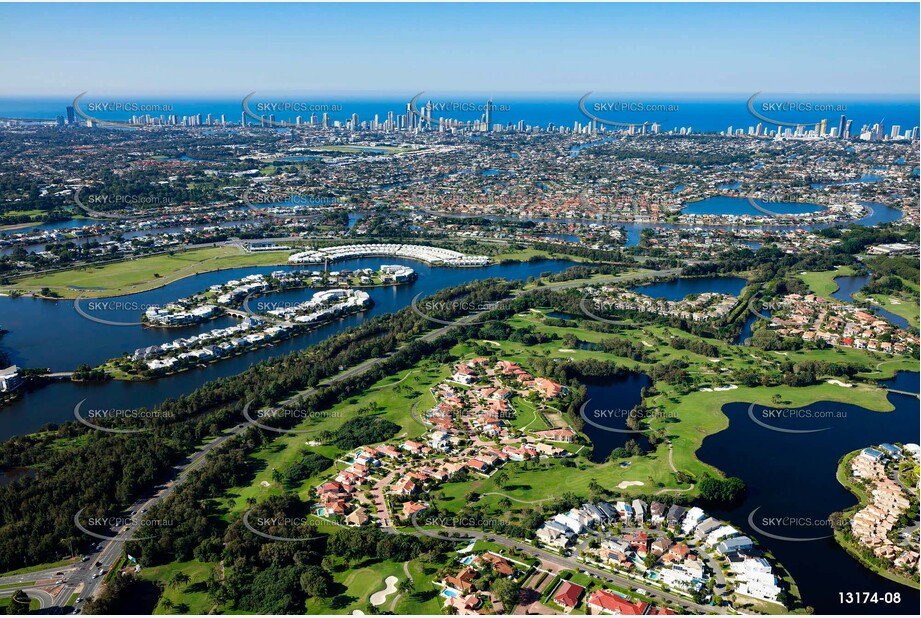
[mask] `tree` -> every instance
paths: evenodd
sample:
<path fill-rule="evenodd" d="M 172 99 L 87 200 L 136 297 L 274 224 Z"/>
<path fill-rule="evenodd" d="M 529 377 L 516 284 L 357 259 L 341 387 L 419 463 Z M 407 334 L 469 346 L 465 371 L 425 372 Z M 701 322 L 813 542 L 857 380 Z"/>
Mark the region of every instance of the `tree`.
<path fill-rule="evenodd" d="M 505 613 L 510 613 L 518 603 L 520 594 L 520 585 L 515 581 L 503 578 L 498 578 L 492 584 L 491 591 L 498 596 L 504 607 Z"/>
<path fill-rule="evenodd" d="M 414 581 L 411 577 L 401 581 L 398 587 L 399 592 L 409 595 L 413 594 L 415 590 L 415 585 Z"/>
<path fill-rule="evenodd" d="M 24 615 L 29 613 L 31 598 L 21 589 L 15 591 L 10 599 L 10 603 L 7 608 L 7 613 L 13 615 Z"/>
<path fill-rule="evenodd" d="M 502 472 L 497 473 L 494 479 L 495 483 L 498 487 L 504 487 L 509 479 L 508 474 L 504 471 L 500 471 Z"/>
<path fill-rule="evenodd" d="M 188 584 L 191 580 L 190 576 L 180 571 L 178 571 L 171 577 L 168 583 L 170 587 L 178 587 L 181 585 Z"/>
<path fill-rule="evenodd" d="M 330 582 L 328 573 L 322 567 L 314 565 L 309 565 L 303 572 L 300 577 L 299 583 L 301 588 L 308 597 L 322 597 L 328 594 Z"/>

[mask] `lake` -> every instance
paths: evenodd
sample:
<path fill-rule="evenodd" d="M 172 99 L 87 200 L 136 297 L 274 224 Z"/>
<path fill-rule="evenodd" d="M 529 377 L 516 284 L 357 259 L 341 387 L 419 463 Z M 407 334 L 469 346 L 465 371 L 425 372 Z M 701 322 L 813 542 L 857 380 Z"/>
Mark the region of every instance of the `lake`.
<path fill-rule="evenodd" d="M 853 295 L 861 290 L 870 282 L 871 276 L 867 275 L 860 275 L 858 276 L 843 276 L 834 278 L 835 283 L 838 285 L 838 289 L 832 294 L 833 298 L 849 303 L 854 302 Z M 910 325 L 907 319 L 897 315 L 875 304 L 869 304 L 868 307 L 872 312 L 882 317 L 898 327 L 904 329 L 908 329 Z"/>
<path fill-rule="evenodd" d="M 747 198 L 724 196 L 714 196 L 705 199 L 687 204 L 682 211 L 682 214 L 691 215 L 708 215 L 765 216 L 765 213 L 754 208 Z M 778 214 L 806 214 L 820 211 L 824 209 L 821 205 L 809 203 L 775 202 L 759 203 L 762 207 Z M 735 188 L 739 183 L 732 185 L 726 185 L 727 188 Z"/>
<path fill-rule="evenodd" d="M 876 413 L 854 405 L 820 402 L 806 406 L 813 418 L 797 415 L 763 421 L 780 428 L 801 430 L 829 428 L 817 433 L 793 434 L 771 431 L 753 422 L 748 416 L 749 402 L 724 405 L 722 411 L 729 419 L 728 429 L 706 438 L 697 453 L 701 460 L 718 468 L 728 475 L 743 478 L 749 490 L 742 503 L 727 510 L 713 510 L 714 516 L 728 520 L 770 550 L 791 573 L 801 590 L 805 604 L 814 607 L 817 614 L 882 613 L 916 614 L 919 606 L 919 592 L 873 574 L 848 555 L 832 538 L 809 541 L 783 541 L 761 534 L 749 524 L 749 513 L 758 508 L 752 521 L 771 534 L 799 539 L 822 537 L 832 534 L 825 522 L 831 513 L 844 510 L 857 503 L 856 498 L 835 480 L 838 459 L 849 452 L 883 442 L 919 442 L 918 399 L 909 396 L 892 394 L 888 397 L 896 410 L 886 413 Z M 895 605 L 875 604 L 871 607 L 839 604 L 838 593 L 849 592 L 900 592 L 902 603 Z M 919 374 L 886 382 L 917 392 Z M 770 518 L 795 518 L 801 525 L 782 525 L 771 523 Z M 834 418 L 817 418 L 832 413 Z"/>
<path fill-rule="evenodd" d="M 737 277 L 701 277 L 699 278 L 679 278 L 668 281 L 649 284 L 632 288 L 631 291 L 639 293 L 655 298 L 664 298 L 670 301 L 678 301 L 690 294 L 699 294 L 707 292 L 713 292 L 738 296 L 747 284 L 747 280 Z"/>
<path fill-rule="evenodd" d="M 36 430 L 46 423 L 73 420 L 73 407 L 85 397 L 96 407 L 128 409 L 154 406 L 167 398 L 174 398 L 190 392 L 207 381 L 240 373 L 259 361 L 306 348 L 369 318 L 398 311 L 408 306 L 417 294 L 429 295 L 441 289 L 491 277 L 523 280 L 547 271 L 560 272 L 576 264 L 566 260 L 557 260 L 499 265 L 482 268 L 441 268 L 402 258 L 363 258 L 337 262 L 333 269 L 379 268 L 381 264 L 401 264 L 413 267 L 420 276 L 413 284 L 367 289 L 375 304 L 370 310 L 327 324 L 307 333 L 246 354 L 158 380 L 139 382 L 112 381 L 100 384 L 57 382 L 24 394 L 16 401 L 0 410 L 0 440 Z M 24 297 L 18 298 L 0 297 L 0 310 L 7 333 L 0 341 L 0 347 L 9 354 L 12 363 L 26 367 L 48 367 L 55 371 L 72 370 L 82 363 L 95 365 L 136 349 L 219 327 L 226 318 L 177 329 L 155 329 L 138 326 L 110 326 L 84 318 L 75 311 L 73 301 L 50 301 Z M 177 281 L 156 290 L 117 298 L 80 302 L 84 312 L 112 321 L 138 322 L 145 305 L 161 305 L 203 290 L 212 285 L 255 273 L 267 274 L 276 270 L 318 270 L 322 267 L 267 266 L 235 269 L 201 274 Z M 272 299 L 306 301 L 316 289 L 304 289 L 272 295 Z M 107 301 L 121 303 L 118 307 L 101 304 Z"/>
<path fill-rule="evenodd" d="M 651 380 L 645 374 L 631 373 L 626 376 L 614 379 L 598 384 L 587 384 L 587 403 L 583 410 L 583 431 L 591 441 L 593 447 L 591 459 L 596 462 L 604 462 L 615 448 L 623 447 L 629 439 L 633 439 L 645 450 L 649 450 L 649 441 L 644 433 L 629 431 L 626 422 L 629 411 L 642 402 L 641 388 L 651 386 Z"/>

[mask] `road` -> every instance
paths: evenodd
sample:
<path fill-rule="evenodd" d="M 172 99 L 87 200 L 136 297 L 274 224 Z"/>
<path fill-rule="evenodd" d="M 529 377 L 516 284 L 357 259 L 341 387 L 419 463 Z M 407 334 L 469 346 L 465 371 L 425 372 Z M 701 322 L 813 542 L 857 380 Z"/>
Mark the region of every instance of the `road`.
<path fill-rule="evenodd" d="M 627 589 L 635 589 L 640 586 L 648 591 L 644 595 L 654 600 L 665 601 L 677 605 L 690 612 L 700 614 L 719 613 L 724 614 L 728 612 L 728 608 L 697 604 L 685 597 L 649 587 L 640 582 L 583 563 L 573 558 L 569 558 L 535 547 L 531 544 L 490 533 L 488 534 L 478 530 L 459 528 L 446 528 L 439 533 L 455 533 L 469 538 L 486 539 L 510 549 L 514 548 L 549 562 L 555 563 L 576 571 L 584 571 L 597 578 Z M 415 532 L 413 534 L 420 535 L 425 533 Z"/>
<path fill-rule="evenodd" d="M 0 585 L 11 583 L 36 582 L 23 588 L 30 594 L 49 595 L 42 588 L 62 577 L 67 582 L 53 598 L 53 606 L 64 606 L 73 593 L 79 593 L 81 598 L 90 599 L 98 590 L 105 577 L 93 578 L 93 574 L 101 568 L 108 572 L 122 555 L 125 541 L 137 527 L 136 522 L 120 530 L 111 530 L 111 538 L 102 542 L 101 550 L 89 554 L 89 560 L 64 568 L 59 567 L 35 572 L 12 578 L 0 578 Z M 208 454 L 248 427 L 247 423 L 241 423 L 223 433 L 190 455 L 182 462 L 174 467 L 169 480 L 138 500 L 126 510 L 126 514 L 139 514 L 146 511 L 171 494 L 177 485 L 185 479 L 189 473 L 204 462 Z M 342 371 L 315 387 L 304 390 L 283 401 L 280 405 L 293 404 L 301 397 L 309 397 L 322 388 L 362 374 L 388 358 L 392 355 L 370 359 Z M 425 341 L 432 341 L 459 326 L 474 323 L 485 310 L 464 317 L 453 323 L 430 331 L 420 338 Z M 514 294 L 506 300 L 536 291 L 563 289 L 585 286 L 586 282 L 577 280 L 549 284 Z M 631 280 L 645 275 L 634 274 L 618 278 L 619 282 Z M 658 273 L 663 275 L 677 274 L 681 269 L 672 269 Z M 539 551 L 522 542 L 521 547 L 526 547 L 531 551 Z M 64 576 L 55 576 L 55 572 L 63 572 Z M 102 563 L 99 568 L 94 566 L 96 562 Z M 557 559 L 556 555 L 543 552 Z"/>
<path fill-rule="evenodd" d="M 51 594 L 41 589 L 36 588 L 27 590 L 26 593 L 32 598 L 38 599 L 40 609 L 46 609 L 52 607 L 54 601 Z M 16 589 L 0 590 L 0 597 L 10 597 L 15 593 Z"/>

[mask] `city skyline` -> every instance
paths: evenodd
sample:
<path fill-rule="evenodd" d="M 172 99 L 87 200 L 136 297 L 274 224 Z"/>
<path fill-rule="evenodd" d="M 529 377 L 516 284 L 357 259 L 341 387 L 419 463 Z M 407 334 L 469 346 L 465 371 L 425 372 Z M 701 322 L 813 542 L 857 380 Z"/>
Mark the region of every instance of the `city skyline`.
<path fill-rule="evenodd" d="M 917 94 L 919 87 L 918 59 L 901 52 L 919 45 L 917 4 L 711 4 L 517 5 L 513 4 L 405 5 L 355 3 L 342 5 L 238 4 L 136 5 L 7 5 L 0 7 L 0 17 L 8 27 L 0 51 L 19 60 L 0 68 L 7 96 L 43 96 L 78 93 L 88 89 L 139 96 L 160 93 L 224 96 L 250 91 L 401 92 L 425 87 L 445 92 L 519 92 L 557 94 L 616 88 L 629 93 L 676 92 L 699 95 L 767 91 L 893 95 Z M 874 23 L 891 25 L 885 29 L 866 27 Z M 273 49 L 270 59 L 260 49 Z"/>

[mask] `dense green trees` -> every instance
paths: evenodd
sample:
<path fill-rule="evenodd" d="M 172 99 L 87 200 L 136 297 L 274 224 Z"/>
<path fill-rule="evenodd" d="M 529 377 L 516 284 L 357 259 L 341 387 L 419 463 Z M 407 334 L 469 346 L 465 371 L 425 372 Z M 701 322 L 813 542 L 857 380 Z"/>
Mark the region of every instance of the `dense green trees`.
<path fill-rule="evenodd" d="M 725 479 L 716 478 L 709 475 L 705 475 L 699 481 L 697 485 L 701 498 L 706 501 L 714 504 L 725 505 L 730 504 L 739 500 L 743 497 L 747 489 L 743 480 L 737 477 L 729 477 Z"/>

